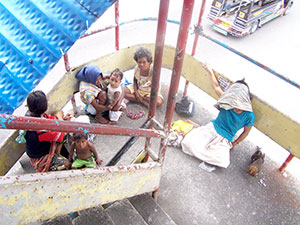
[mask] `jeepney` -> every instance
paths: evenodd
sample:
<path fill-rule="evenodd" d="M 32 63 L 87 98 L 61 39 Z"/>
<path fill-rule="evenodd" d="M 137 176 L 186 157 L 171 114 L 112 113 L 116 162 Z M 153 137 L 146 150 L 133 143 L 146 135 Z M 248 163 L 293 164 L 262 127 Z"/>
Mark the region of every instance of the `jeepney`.
<path fill-rule="evenodd" d="M 287 14 L 293 4 L 293 0 L 213 0 L 208 17 L 212 24 L 212 28 L 216 31 L 224 35 L 230 35 L 240 37 L 253 33 L 259 28 L 266 23 L 276 18 Z"/>

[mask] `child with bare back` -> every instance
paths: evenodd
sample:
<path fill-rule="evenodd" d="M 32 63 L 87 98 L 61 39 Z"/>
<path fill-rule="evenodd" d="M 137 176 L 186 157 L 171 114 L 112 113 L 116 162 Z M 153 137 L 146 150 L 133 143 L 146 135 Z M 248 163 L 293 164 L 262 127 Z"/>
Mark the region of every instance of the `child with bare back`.
<path fill-rule="evenodd" d="M 97 163 L 97 165 L 101 165 L 103 161 L 99 159 L 97 152 L 94 145 L 90 142 L 88 141 L 87 136 L 88 135 L 76 133 L 73 137 L 73 142 L 72 142 L 70 151 L 69 156 L 69 161 L 72 162 L 74 151 L 76 151 L 76 155 L 75 160 L 71 165 L 72 169 L 76 169 L 84 167 L 95 168 Z"/>

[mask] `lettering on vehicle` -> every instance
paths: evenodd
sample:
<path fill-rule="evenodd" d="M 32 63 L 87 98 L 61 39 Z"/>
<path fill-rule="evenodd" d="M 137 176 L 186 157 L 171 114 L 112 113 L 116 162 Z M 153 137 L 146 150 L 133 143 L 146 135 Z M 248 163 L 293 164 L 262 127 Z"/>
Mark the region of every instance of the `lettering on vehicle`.
<path fill-rule="evenodd" d="M 240 18 L 244 18 L 245 17 L 245 13 L 243 12 L 239 12 L 239 16 Z"/>
<path fill-rule="evenodd" d="M 259 11 L 253 14 L 255 16 L 256 16 L 262 13 L 264 11 L 262 10 L 260 11 Z"/>
<path fill-rule="evenodd" d="M 221 7 L 221 3 L 217 1 L 215 4 L 216 7 L 219 8 Z"/>

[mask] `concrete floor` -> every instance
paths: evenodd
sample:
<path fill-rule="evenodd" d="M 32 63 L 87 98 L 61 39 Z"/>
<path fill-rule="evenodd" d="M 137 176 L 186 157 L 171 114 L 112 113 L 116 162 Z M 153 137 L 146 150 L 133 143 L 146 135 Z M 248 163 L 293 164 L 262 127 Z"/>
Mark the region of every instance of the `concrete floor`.
<path fill-rule="evenodd" d="M 168 147 L 160 186 L 158 194 L 158 203 L 177 224 L 184 225 L 207 225 L 212 224 L 233 225 L 282 224 L 295 225 L 300 223 L 300 182 L 292 172 L 288 171 L 283 175 L 278 172 L 278 163 L 274 162 L 267 153 L 261 172 L 255 177 L 248 176 L 247 172 L 251 156 L 256 151 L 256 144 L 251 140 L 247 139 L 231 152 L 231 164 L 227 169 L 217 168 L 211 173 L 198 167 L 201 161 L 185 154 L 178 148 Z M 98 135 L 95 140 L 95 145 L 104 166 L 130 137 L 104 136 Z M 207 123 L 216 116 L 201 104 L 201 100 L 205 98 L 204 94 L 191 86 L 191 96 L 197 96 L 197 99 L 190 97 L 195 103 L 195 115 L 190 119 L 202 125 Z M 133 159 L 144 147 L 144 138 L 140 138 L 120 161 L 117 165 L 128 165 Z M 125 114 L 120 120 L 118 125 L 126 127 L 140 127 L 146 116 L 137 120 L 131 120 Z M 162 92 L 167 100 L 168 82 L 171 73 L 168 69 L 162 71 L 163 77 Z M 163 123 L 165 115 L 165 104 L 156 111 L 156 119 Z M 145 108 L 139 104 L 129 103 L 127 108 L 135 112 L 143 110 L 147 113 Z M 159 148 L 159 139 L 152 139 L 152 149 L 157 152 Z M 179 116 L 174 111 L 173 120 L 186 119 Z M 179 91 L 178 98 L 180 99 L 181 91 Z M 180 87 L 184 86 L 182 81 Z M 133 71 L 128 71 L 127 75 Z M 16 173 L 20 173 L 20 169 Z"/>
<path fill-rule="evenodd" d="M 178 224 L 184 225 L 199 224 L 243 225 L 270 224 L 300 224 L 300 189 L 299 160 L 295 158 L 282 175 L 277 170 L 289 153 L 281 148 L 269 139 L 254 129 L 250 133 L 249 137 L 231 152 L 231 165 L 226 169 L 217 168 L 214 172 L 207 172 L 199 167 L 200 161 L 183 153 L 179 148 L 168 147 L 159 192 L 158 203 L 173 219 Z M 113 51 L 114 30 L 109 31 L 79 40 L 69 51 L 71 66 L 76 66 L 84 63 Z M 207 123 L 216 116 L 217 111 L 213 107 L 214 101 L 200 91 L 190 86 L 189 95 L 195 102 L 196 109 L 194 117 L 188 118 L 202 125 Z M 142 23 L 134 24 L 145 31 L 132 36 L 134 30 L 132 25 L 122 28 L 121 39 L 121 48 L 139 43 L 155 42 L 156 25 L 152 22 L 146 26 Z M 98 136 L 96 140 L 99 156 L 107 163 L 126 141 L 129 137 Z M 247 174 L 247 169 L 250 162 L 250 158 L 256 148 L 258 144 L 266 154 L 265 162 L 261 172 L 256 177 L 252 177 Z M 64 66 L 61 59 L 57 65 L 41 83 L 38 88 L 43 89 L 46 93 L 50 88 L 49 81 L 58 79 L 59 74 L 64 75 Z M 128 164 L 133 158 L 144 146 L 144 139 L 140 138 L 118 164 Z M 138 127 L 144 122 L 144 118 L 132 120 L 123 115 L 120 121 L 119 126 Z M 176 46 L 178 30 L 178 25 L 168 25 L 168 30 L 174 29 L 167 36 L 166 44 Z M 162 70 L 162 92 L 166 99 L 169 86 L 170 71 Z M 157 110 L 156 117 L 162 124 L 164 120 L 165 104 Z M 129 104 L 128 108 L 135 112 L 146 109 L 138 104 Z M 25 109 L 21 107 L 16 111 L 16 115 L 24 115 Z M 154 150 L 158 151 L 159 139 L 151 145 Z M 1 131 L 0 136 L 2 142 L 5 138 L 7 131 Z M 173 120 L 180 119 L 178 115 L 174 113 Z M 184 83 L 182 80 L 180 87 L 182 91 Z M 201 50 L 199 50 L 195 57 L 199 57 Z M 178 93 L 178 100 L 182 97 Z M 101 45 L 98 44 L 101 39 Z"/>
<path fill-rule="evenodd" d="M 256 177 L 249 176 L 247 172 L 251 156 L 256 151 L 256 145 L 255 141 L 247 139 L 231 152 L 231 164 L 227 169 L 217 168 L 212 172 L 207 172 L 199 167 L 201 161 L 185 154 L 180 149 L 168 146 L 159 193 L 158 203 L 172 218 L 178 224 L 188 225 L 193 224 L 223 224 L 242 224 L 300 224 L 300 182 L 292 173 L 286 172 L 284 176 L 278 172 L 279 165 L 271 159 L 267 153 L 262 170 Z M 192 98 L 196 103 L 195 115 L 190 119 L 202 125 L 207 123 L 216 116 L 201 105 L 201 98 L 203 93 L 190 95 L 198 98 Z M 121 126 L 141 124 L 141 121 L 133 121 L 123 116 L 120 122 Z M 157 110 L 156 118 L 162 123 L 164 119 L 165 105 L 162 108 Z M 167 78 L 162 86 L 163 94 L 166 98 L 166 92 L 168 89 Z M 129 104 L 128 107 L 133 110 L 140 110 L 142 106 L 135 104 Z M 131 149 L 133 155 L 134 149 L 141 150 L 144 142 L 142 141 Z M 158 141 L 154 141 L 152 145 L 154 150 L 158 150 Z M 185 119 L 174 113 L 173 120 Z M 163 71 L 164 78 L 168 77 L 171 72 Z M 192 88 L 192 93 L 198 91 Z M 266 152 L 263 146 L 262 151 Z"/>

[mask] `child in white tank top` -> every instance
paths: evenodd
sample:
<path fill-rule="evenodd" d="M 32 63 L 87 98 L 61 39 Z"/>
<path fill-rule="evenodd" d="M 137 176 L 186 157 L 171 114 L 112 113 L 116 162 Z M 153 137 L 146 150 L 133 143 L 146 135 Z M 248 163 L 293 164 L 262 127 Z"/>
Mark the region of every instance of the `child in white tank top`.
<path fill-rule="evenodd" d="M 125 109 L 126 111 L 126 106 L 122 98 L 122 102 L 119 107 L 118 103 L 122 97 L 122 89 L 121 82 L 123 77 L 123 73 L 118 69 L 115 69 L 111 74 L 110 79 L 110 84 L 108 85 L 107 94 L 108 101 L 109 117 L 111 123 L 117 123 L 117 122 Z"/>

